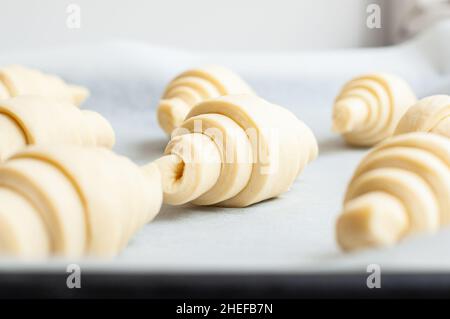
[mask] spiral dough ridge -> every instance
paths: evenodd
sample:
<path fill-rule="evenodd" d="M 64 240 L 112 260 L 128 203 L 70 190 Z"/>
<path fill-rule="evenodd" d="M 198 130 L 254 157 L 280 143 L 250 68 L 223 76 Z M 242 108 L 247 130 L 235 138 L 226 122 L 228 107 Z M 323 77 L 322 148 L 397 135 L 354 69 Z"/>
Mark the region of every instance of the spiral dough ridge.
<path fill-rule="evenodd" d="M 433 133 L 441 135 L 450 139 L 450 96 L 446 95 L 436 95 L 434 96 L 426 97 L 411 107 L 401 119 L 395 133 L 396 135 L 420 131 Z"/>
<path fill-rule="evenodd" d="M 351 145 L 364 146 L 371 146 L 393 135 L 399 121 L 408 108 L 416 102 L 416 98 L 413 92 L 407 83 L 402 79 L 392 74 L 376 73 L 361 76 L 352 80 L 345 85 L 335 101 L 333 109 L 333 130 L 342 134 L 344 139 Z"/>
<path fill-rule="evenodd" d="M 158 117 L 158 121 L 161 127 L 167 134 L 171 134 L 173 130 L 181 124 L 192 107 L 198 103 L 208 99 L 231 94 L 253 94 L 252 90 L 239 76 L 228 69 L 220 66 L 212 65 L 200 68 L 188 70 L 179 75 L 169 83 L 165 90 L 160 101 L 157 112 Z"/>

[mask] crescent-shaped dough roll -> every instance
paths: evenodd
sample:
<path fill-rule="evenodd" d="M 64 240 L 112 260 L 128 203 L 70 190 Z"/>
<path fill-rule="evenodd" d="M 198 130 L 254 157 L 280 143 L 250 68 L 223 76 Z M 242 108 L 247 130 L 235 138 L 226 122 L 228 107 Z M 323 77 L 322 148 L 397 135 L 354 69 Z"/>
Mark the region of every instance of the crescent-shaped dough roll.
<path fill-rule="evenodd" d="M 216 205 L 232 207 L 244 207 L 279 195 L 287 191 L 304 167 L 317 156 L 318 146 L 313 134 L 308 127 L 289 111 L 277 105 L 272 104 L 254 95 L 229 95 L 202 102 L 193 107 L 180 127 L 173 132 L 173 137 L 165 151 L 166 156 L 157 160 L 163 179 L 164 201 L 169 204 L 178 205 L 190 202 L 199 205 Z"/>
<path fill-rule="evenodd" d="M 435 134 L 416 132 L 393 137 L 380 144 L 369 153 L 362 161 L 356 171 L 349 185 L 345 198 L 343 212 L 337 220 L 337 241 L 344 250 L 351 250 L 374 246 L 380 246 L 393 244 L 410 234 L 422 232 L 435 232 L 440 225 L 446 225 L 450 223 L 450 140 Z"/>
<path fill-rule="evenodd" d="M 434 133 L 450 138 L 450 96 L 446 95 L 436 95 L 424 98 L 410 108 L 402 118 L 399 123 L 395 132 L 396 135 L 419 131 Z"/>
<path fill-rule="evenodd" d="M 51 98 L 77 105 L 80 105 L 89 95 L 89 91 L 85 88 L 80 86 L 67 84 L 60 78 L 54 75 L 46 74 L 34 69 L 28 68 L 18 65 L 11 65 L 0 68 L 0 99 L 4 99 L 24 95 L 37 95 Z"/>
<path fill-rule="evenodd" d="M 413 105 L 417 100 L 415 95 L 409 85 L 403 79 L 391 74 L 377 73 L 360 76 L 350 81 L 345 85 L 335 101 L 333 109 L 333 130 L 341 134 L 348 144 L 359 146 L 371 146 L 393 135 L 399 121 L 409 107 Z"/>
<path fill-rule="evenodd" d="M 254 94 L 252 89 L 236 74 L 230 70 L 221 66 L 213 65 L 188 70 L 180 74 L 168 84 L 161 98 L 157 111 L 158 120 L 161 127 L 166 133 L 170 135 L 174 129 L 181 124 L 192 107 L 196 104 L 204 100 L 230 94 Z"/>
<path fill-rule="evenodd" d="M 16 151 L 27 145 L 36 144 L 62 143 L 71 144 L 101 146 L 110 148 L 114 145 L 115 139 L 114 132 L 107 120 L 97 113 L 92 111 L 82 110 L 71 104 L 44 97 L 34 96 L 22 96 L 0 101 L 0 162 Z"/>
<path fill-rule="evenodd" d="M 104 148 L 69 145 L 31 146 L 16 154 L 0 167 L 0 253 L 20 257 L 46 257 L 52 255 L 70 257 L 77 257 L 85 255 L 98 256 L 114 256 L 125 246 L 136 231 L 154 218 L 159 211 L 162 201 L 161 175 L 157 166 L 153 164 L 140 168 L 124 157 L 119 156 Z"/>

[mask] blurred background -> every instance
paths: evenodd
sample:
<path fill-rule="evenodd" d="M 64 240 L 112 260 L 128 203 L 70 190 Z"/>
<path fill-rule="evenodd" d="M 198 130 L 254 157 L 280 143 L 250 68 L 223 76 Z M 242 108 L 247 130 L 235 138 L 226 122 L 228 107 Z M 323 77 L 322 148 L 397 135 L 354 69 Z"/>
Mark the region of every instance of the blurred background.
<path fill-rule="evenodd" d="M 0 50 L 21 49 L 115 40 L 120 39 L 144 41 L 157 45 L 200 50 L 292 50 L 344 48 L 389 45 L 403 40 L 439 20 L 450 17 L 450 0 L 244 0 L 167 0 L 161 1 L 131 0 L 0 0 Z M 379 9 L 380 16 L 379 25 L 373 19 Z"/>

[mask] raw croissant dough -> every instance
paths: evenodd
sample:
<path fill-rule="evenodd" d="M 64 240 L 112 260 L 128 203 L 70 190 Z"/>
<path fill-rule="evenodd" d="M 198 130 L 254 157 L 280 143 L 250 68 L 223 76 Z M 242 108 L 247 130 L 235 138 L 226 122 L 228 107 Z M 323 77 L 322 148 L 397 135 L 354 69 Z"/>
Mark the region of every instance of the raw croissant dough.
<path fill-rule="evenodd" d="M 22 96 L 0 101 L 0 161 L 4 160 L 11 154 L 25 146 L 31 144 L 56 143 L 66 143 L 70 144 L 104 146 L 110 148 L 113 146 L 115 138 L 113 130 L 107 120 L 97 113 L 92 111 L 81 110 L 73 105 L 65 102 L 57 101 L 53 99 L 35 96 Z"/>
<path fill-rule="evenodd" d="M 82 255 L 105 256 L 112 256 L 118 253 L 141 226 L 153 219 L 158 212 L 162 202 L 161 177 L 157 166 L 153 164 L 140 168 L 124 157 L 116 155 L 106 148 L 86 147 L 70 145 L 32 146 L 16 154 L 0 167 L 0 252 L 5 255 L 24 257 L 46 257 L 51 255 L 77 257 Z"/>
<path fill-rule="evenodd" d="M 166 133 L 170 135 L 174 128 L 178 127 L 183 121 L 190 110 L 194 105 L 204 100 L 230 94 L 253 94 L 252 89 L 237 75 L 230 70 L 220 66 L 213 65 L 186 71 L 182 73 L 169 83 L 164 92 L 158 107 L 157 113 L 160 126 Z"/>
<path fill-rule="evenodd" d="M 88 97 L 89 92 L 86 88 L 79 86 L 66 84 L 61 78 L 54 75 L 45 74 L 37 70 L 32 69 L 17 65 L 11 65 L 1 68 L 0 69 L 0 99 L 4 99 L 22 95 L 37 95 L 52 98 L 71 103 L 72 104 L 79 105 Z"/>
<path fill-rule="evenodd" d="M 400 121 L 395 133 L 396 135 L 410 132 L 419 131 L 430 132 L 450 138 L 450 96 L 446 95 L 435 95 L 423 99 L 409 109 Z"/>
<path fill-rule="evenodd" d="M 417 100 L 415 95 L 407 83 L 400 78 L 391 74 L 375 73 L 357 77 L 346 84 L 335 101 L 333 109 L 333 130 L 342 134 L 348 144 L 360 146 L 372 146 L 388 137 L 392 136 L 399 121 L 408 108 L 414 104 Z"/>
<path fill-rule="evenodd" d="M 165 156 L 156 161 L 163 177 L 164 201 L 169 204 L 178 205 L 190 202 L 199 205 L 209 205 L 216 204 L 221 206 L 238 207 L 247 206 L 278 195 L 287 191 L 304 167 L 317 156 L 318 150 L 316 140 L 308 127 L 289 111 L 253 95 L 228 95 L 199 103 L 193 107 L 180 127 L 173 132 L 173 137 L 166 149 Z"/>
<path fill-rule="evenodd" d="M 373 246 L 389 245 L 412 233 L 436 231 L 440 225 L 446 225 L 450 223 L 450 140 L 435 134 L 416 132 L 393 137 L 380 144 L 365 157 L 357 169 L 349 185 L 345 199 L 343 212 L 337 222 L 337 241 L 344 250 L 350 250 Z"/>

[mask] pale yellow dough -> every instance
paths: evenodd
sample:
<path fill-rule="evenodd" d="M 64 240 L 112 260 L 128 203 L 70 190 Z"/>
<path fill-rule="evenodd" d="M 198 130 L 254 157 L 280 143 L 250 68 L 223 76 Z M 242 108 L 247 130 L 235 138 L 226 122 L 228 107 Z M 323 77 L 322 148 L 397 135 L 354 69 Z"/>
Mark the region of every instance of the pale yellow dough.
<path fill-rule="evenodd" d="M 97 113 L 90 111 L 81 110 L 72 104 L 48 98 L 36 96 L 21 96 L 4 100 L 0 100 L 0 161 L 4 160 L 11 154 L 27 145 L 60 143 L 71 144 L 100 146 L 111 148 L 115 141 L 114 132 L 108 121 Z"/>
<path fill-rule="evenodd" d="M 11 65 L 0 68 L 0 99 L 2 99 L 24 95 L 37 95 L 55 99 L 77 105 L 80 105 L 89 95 L 89 91 L 85 88 L 80 86 L 67 84 L 60 78 L 54 75 L 46 74 L 34 69 L 29 68 L 18 65 Z"/>
<path fill-rule="evenodd" d="M 423 99 L 411 107 L 401 119 L 395 132 L 395 135 L 418 131 L 429 132 L 441 135 L 450 138 L 450 96 L 446 95 L 437 95 L 433 96 L 430 96 Z"/>
<path fill-rule="evenodd" d="M 417 100 L 415 95 L 409 85 L 402 79 L 395 75 L 383 73 L 374 73 L 360 76 L 348 82 L 344 87 L 334 102 L 333 111 L 333 130 L 341 134 L 348 144 L 358 146 L 372 146 L 381 141 L 393 135 L 398 123 L 409 107 L 413 105 Z"/>
<path fill-rule="evenodd" d="M 163 177 L 164 201 L 169 204 L 178 205 L 190 202 L 199 205 L 216 205 L 232 207 L 244 207 L 279 195 L 287 191 L 304 167 L 317 156 L 318 146 L 314 136 L 310 129 L 293 114 L 280 106 L 272 104 L 254 95 L 228 95 L 199 103 L 193 107 L 180 127 L 173 132 L 173 137 L 166 149 L 165 156 L 156 161 Z"/>
<path fill-rule="evenodd" d="M 439 135 L 420 132 L 416 132 L 395 136 L 381 143 L 370 152 L 362 161 L 356 171 L 349 185 L 345 198 L 343 212 L 338 219 L 336 228 L 338 244 L 345 250 L 350 250 L 394 244 L 407 235 L 415 233 L 426 232 L 430 233 L 434 232 L 442 225 L 450 224 L 450 140 Z"/>
<path fill-rule="evenodd" d="M 181 125 L 186 116 L 194 105 L 208 99 L 231 94 L 253 94 L 252 89 L 236 74 L 230 70 L 220 66 L 213 65 L 200 68 L 188 70 L 180 74 L 168 84 L 160 100 L 157 112 L 158 120 L 161 127 L 169 136 L 175 128 Z"/>
<path fill-rule="evenodd" d="M 119 156 L 104 148 L 69 145 L 31 146 L 16 154 L 0 167 L 0 254 L 26 258 L 43 258 L 54 255 L 68 257 L 77 257 L 85 255 L 104 257 L 114 256 L 125 246 L 136 231 L 154 218 L 159 211 L 162 201 L 161 175 L 157 166 L 153 164 L 140 168 L 124 157 Z"/>

